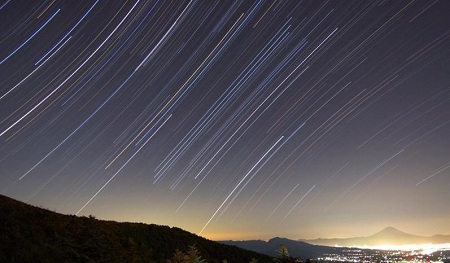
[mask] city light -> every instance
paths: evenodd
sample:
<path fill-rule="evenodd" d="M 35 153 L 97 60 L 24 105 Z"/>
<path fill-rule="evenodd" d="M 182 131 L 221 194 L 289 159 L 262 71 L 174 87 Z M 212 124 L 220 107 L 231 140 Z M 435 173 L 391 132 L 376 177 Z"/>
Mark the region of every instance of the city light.
<path fill-rule="evenodd" d="M 364 246 L 359 248 L 369 249 L 386 250 L 407 251 L 417 251 L 421 253 L 422 254 L 428 255 L 433 253 L 437 251 L 446 250 L 450 250 L 450 243 L 445 243 L 447 244 L 420 244 L 398 245 L 390 245 L 368 246 Z"/>

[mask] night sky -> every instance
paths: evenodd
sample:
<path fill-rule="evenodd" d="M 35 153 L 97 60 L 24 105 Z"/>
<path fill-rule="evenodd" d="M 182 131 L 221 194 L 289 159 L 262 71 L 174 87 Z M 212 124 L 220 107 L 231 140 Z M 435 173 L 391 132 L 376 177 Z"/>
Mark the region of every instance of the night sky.
<path fill-rule="evenodd" d="M 389 225 L 417 235 L 450 234 L 450 0 L 418 1 L 161 1 L 57 1 L 6 0 L 0 2 L 0 194 L 65 214 L 90 215 L 102 219 L 176 226 L 211 239 L 265 239 L 276 236 L 300 238 L 363 236 L 372 234 Z"/>

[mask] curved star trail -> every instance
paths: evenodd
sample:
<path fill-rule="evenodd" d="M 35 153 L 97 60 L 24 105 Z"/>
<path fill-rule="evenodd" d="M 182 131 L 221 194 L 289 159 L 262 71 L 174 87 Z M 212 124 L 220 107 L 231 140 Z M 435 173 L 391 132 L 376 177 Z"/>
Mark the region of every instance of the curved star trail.
<path fill-rule="evenodd" d="M 94 215 L 102 219 L 172 225 L 214 239 L 268 238 L 274 236 L 301 238 L 366 235 L 391 225 L 423 235 L 449 234 L 450 140 L 450 26 L 448 1 L 195 1 L 153 1 L 141 0 L 121 2 L 95 1 L 0 1 L 0 190 L 2 194 L 67 214 Z"/>

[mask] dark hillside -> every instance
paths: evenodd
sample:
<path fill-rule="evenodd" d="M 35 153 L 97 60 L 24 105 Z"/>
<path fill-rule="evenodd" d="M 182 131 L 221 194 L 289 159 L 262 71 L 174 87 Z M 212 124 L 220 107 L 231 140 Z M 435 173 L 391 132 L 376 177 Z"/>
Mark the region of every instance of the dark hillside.
<path fill-rule="evenodd" d="M 269 262 L 273 260 L 269 257 L 232 246 L 220 244 L 195 235 L 178 228 L 172 228 L 165 226 L 141 224 L 137 223 L 120 223 L 112 221 L 97 220 L 93 218 L 64 215 L 28 205 L 4 196 L 0 195 L 0 262 L 165 262 L 172 257 L 176 249 L 186 251 L 188 247 L 195 244 L 203 258 L 210 262 L 221 262 L 225 259 L 229 262 L 248 262 L 254 257 L 260 262 Z"/>
<path fill-rule="evenodd" d="M 343 254 L 342 248 L 332 247 L 313 245 L 300 241 L 293 240 L 282 238 L 276 237 L 278 238 L 273 238 L 267 241 L 258 240 L 240 241 L 220 241 L 221 243 L 229 245 L 234 245 L 242 248 L 248 250 L 253 251 L 271 256 L 276 256 L 276 252 L 280 245 L 283 245 L 288 248 L 291 256 L 305 260 L 308 259 L 312 259 L 320 257 L 323 257 L 327 254 Z"/>

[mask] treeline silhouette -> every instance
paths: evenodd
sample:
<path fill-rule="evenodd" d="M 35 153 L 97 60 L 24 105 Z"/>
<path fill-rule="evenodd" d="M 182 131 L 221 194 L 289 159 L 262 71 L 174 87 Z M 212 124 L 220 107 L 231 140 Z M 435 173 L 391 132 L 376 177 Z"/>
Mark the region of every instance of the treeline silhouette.
<path fill-rule="evenodd" d="M 151 224 L 133 223 L 120 223 L 112 221 L 97 220 L 93 217 L 79 217 L 72 215 L 63 215 L 44 209 L 28 205 L 4 196 L 0 195 L 0 262 L 106 262 L 110 263 L 119 262 L 170 262 L 175 263 L 178 258 L 194 253 L 190 249 L 194 248 L 203 261 L 211 263 L 227 261 L 228 262 L 272 262 L 275 260 L 268 256 L 208 240 L 178 228 Z"/>

